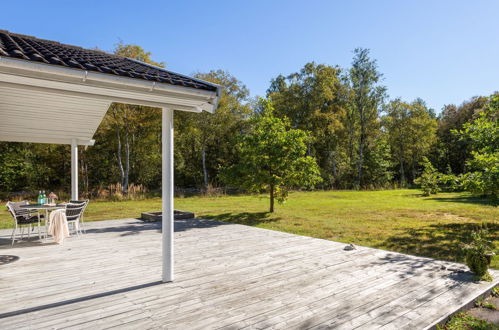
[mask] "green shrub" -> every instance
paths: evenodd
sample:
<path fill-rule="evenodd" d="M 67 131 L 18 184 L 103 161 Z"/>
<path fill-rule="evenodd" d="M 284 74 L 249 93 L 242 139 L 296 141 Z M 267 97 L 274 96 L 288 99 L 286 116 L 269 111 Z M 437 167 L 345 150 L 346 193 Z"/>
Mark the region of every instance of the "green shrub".
<path fill-rule="evenodd" d="M 421 163 L 424 169 L 422 175 L 413 182 L 419 185 L 422 191 L 424 196 L 428 196 L 431 194 L 435 194 L 440 191 L 439 182 L 440 173 L 436 170 L 428 159 L 424 157 Z"/>
<path fill-rule="evenodd" d="M 446 191 L 450 192 L 454 192 L 461 191 L 462 190 L 461 177 L 462 176 L 457 176 L 453 174 L 440 174 L 438 178 L 438 182 L 440 189 Z"/>
<path fill-rule="evenodd" d="M 487 280 L 490 279 L 490 274 L 488 274 L 488 260 L 486 254 L 492 253 L 494 246 L 492 242 L 487 238 L 488 232 L 486 229 L 480 229 L 471 233 L 471 243 L 464 245 L 465 255 L 465 261 L 470 270 L 478 277 L 481 279 Z"/>
<path fill-rule="evenodd" d="M 483 154 L 473 153 L 475 159 L 468 161 L 468 165 L 477 171 L 466 173 L 463 177 L 463 187 L 467 190 L 475 194 L 488 197 L 492 202 L 497 203 L 499 202 L 499 151 L 492 154 Z"/>
<path fill-rule="evenodd" d="M 474 274 L 480 277 L 484 276 L 487 272 L 488 268 L 488 262 L 486 256 L 482 254 L 475 251 L 468 251 L 466 255 L 466 263 L 467 265 Z"/>

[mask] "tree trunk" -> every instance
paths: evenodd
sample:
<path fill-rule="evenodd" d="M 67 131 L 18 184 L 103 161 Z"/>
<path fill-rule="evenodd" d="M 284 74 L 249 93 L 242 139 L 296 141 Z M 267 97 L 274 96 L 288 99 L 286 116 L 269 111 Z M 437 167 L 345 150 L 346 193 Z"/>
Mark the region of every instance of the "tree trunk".
<path fill-rule="evenodd" d="M 337 180 L 338 175 L 337 170 L 336 153 L 337 152 L 333 151 L 331 153 L 332 168 L 333 180 L 333 182 L 335 182 L 331 184 L 331 189 L 334 189 L 334 184 L 335 183 L 339 180 Z"/>
<path fill-rule="evenodd" d="M 403 156 L 400 156 L 400 183 L 401 187 L 405 187 L 406 182 L 405 175 L 404 167 L 403 162 Z"/>
<path fill-rule="evenodd" d="M 350 168 L 352 170 L 352 174 L 355 167 L 354 158 L 354 149 L 355 127 L 355 114 L 352 112 L 347 112 L 347 116 L 348 136 L 348 156 Z M 348 111 L 352 111 L 354 110 L 350 110 Z"/>
<path fill-rule="evenodd" d="M 125 166 L 124 173 L 123 188 L 123 192 L 124 194 L 128 194 L 129 179 L 130 163 L 130 149 L 129 136 L 128 131 L 125 131 Z"/>
<path fill-rule="evenodd" d="M 86 189 L 86 196 L 89 196 L 89 190 L 90 192 L 89 183 L 89 179 L 88 166 L 88 162 L 85 162 L 85 166 L 84 170 L 85 176 L 84 180 Z"/>
<path fill-rule="evenodd" d="M 117 137 L 117 160 L 118 166 L 120 173 L 121 183 L 123 187 L 124 181 L 124 179 L 125 175 L 122 160 L 122 153 L 121 149 L 122 149 L 120 132 L 119 128 L 116 129 Z"/>
<path fill-rule="evenodd" d="M 348 153 L 350 164 L 353 165 L 354 143 L 354 130 L 353 125 L 350 129 L 349 127 L 348 147 Z"/>
<path fill-rule="evenodd" d="M 272 213 L 274 212 L 274 185 L 270 185 L 270 207 L 269 212 Z"/>
<path fill-rule="evenodd" d="M 85 191 L 85 195 L 88 196 L 89 194 L 89 179 L 88 166 L 88 162 L 86 161 L 85 152 L 79 150 L 79 154 L 80 154 L 78 158 L 80 164 L 80 168 L 79 172 L 82 178 L 82 191 Z"/>
<path fill-rule="evenodd" d="M 365 138 L 363 133 L 361 133 L 361 135 L 359 143 L 359 153 L 358 170 L 357 183 L 356 181 L 357 187 L 357 189 L 360 189 L 362 181 L 363 169 L 364 154 L 364 150 Z"/>
<path fill-rule="evenodd" d="M 364 151 L 366 140 L 366 135 L 367 125 L 365 115 L 365 109 L 359 100 L 357 104 L 357 108 L 359 111 L 360 137 L 359 135 L 359 155 L 358 168 L 357 185 L 357 189 L 360 189 L 362 183 L 363 169 L 364 155 Z"/>
<path fill-rule="evenodd" d="M 204 185 L 207 190 L 208 187 L 208 174 L 206 166 L 206 151 L 204 143 L 201 150 L 202 162 L 202 169 L 203 173 Z"/>
<path fill-rule="evenodd" d="M 336 152 L 333 151 L 333 177 L 336 179 L 338 176 L 338 169 L 336 165 Z"/>

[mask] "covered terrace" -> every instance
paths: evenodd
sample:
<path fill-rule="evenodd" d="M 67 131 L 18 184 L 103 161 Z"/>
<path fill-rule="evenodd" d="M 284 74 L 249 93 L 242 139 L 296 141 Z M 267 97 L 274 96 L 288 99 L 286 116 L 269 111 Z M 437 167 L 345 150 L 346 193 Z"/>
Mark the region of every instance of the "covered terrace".
<path fill-rule="evenodd" d="M 173 222 L 173 110 L 201 112 L 215 110 L 220 90 L 217 86 L 128 59 L 81 48 L 1 31 L 0 39 L 0 141 L 71 144 L 72 164 L 72 199 L 78 199 L 77 147 L 92 145 L 94 133 L 112 101 L 162 108 L 163 160 L 162 172 L 163 214 L 162 223 L 147 223 L 134 219 L 111 220 L 87 223 L 87 232 L 83 238 L 67 239 L 62 246 L 33 240 L 10 246 L 10 230 L 0 230 L 0 329 L 103 329 L 107 328 L 140 329 L 253 329 L 270 328 L 295 329 L 324 328 L 347 329 L 423 329 L 433 326 L 497 285 L 499 272 L 491 270 L 496 282 L 476 282 L 464 265 L 362 247 L 348 249 L 341 243 L 238 225 L 200 219 Z"/>
<path fill-rule="evenodd" d="M 216 108 L 220 91 L 219 86 L 175 73 L 131 59 L 117 56 L 95 50 L 91 50 L 0 30 L 0 141 L 64 144 L 71 145 L 71 200 L 78 200 L 78 146 L 90 146 L 94 144 L 93 136 L 110 106 L 114 102 L 162 108 L 162 171 L 163 225 L 162 248 L 163 254 L 162 278 L 164 282 L 173 281 L 173 120 L 174 110 L 197 112 L 207 111 L 212 113 Z"/>

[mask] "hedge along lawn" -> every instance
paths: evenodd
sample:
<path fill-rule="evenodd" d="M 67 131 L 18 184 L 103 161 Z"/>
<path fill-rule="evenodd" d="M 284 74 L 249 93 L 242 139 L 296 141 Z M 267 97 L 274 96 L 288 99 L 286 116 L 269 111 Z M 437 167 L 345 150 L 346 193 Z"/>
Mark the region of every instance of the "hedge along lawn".
<path fill-rule="evenodd" d="M 293 192 L 287 202 L 282 205 L 277 204 L 275 214 L 267 213 L 269 200 L 265 195 L 251 196 L 193 197 L 179 198 L 175 200 L 175 208 L 195 212 L 197 216 L 320 238 L 452 261 L 463 262 L 463 257 L 459 250 L 460 243 L 466 241 L 470 232 L 482 223 L 486 223 L 489 229 L 490 237 L 499 248 L 499 208 L 489 204 L 486 200 L 474 197 L 466 193 L 442 193 L 423 198 L 418 190 L 387 190 L 385 191 L 337 191 Z M 157 198 L 139 201 L 105 202 L 91 202 L 85 216 L 85 221 L 139 217 L 142 211 L 161 210 L 161 200 Z M 0 212 L 0 227 L 11 228 L 12 222 L 9 214 L 3 208 Z M 499 257 L 495 256 L 492 264 L 493 268 L 499 268 Z"/>

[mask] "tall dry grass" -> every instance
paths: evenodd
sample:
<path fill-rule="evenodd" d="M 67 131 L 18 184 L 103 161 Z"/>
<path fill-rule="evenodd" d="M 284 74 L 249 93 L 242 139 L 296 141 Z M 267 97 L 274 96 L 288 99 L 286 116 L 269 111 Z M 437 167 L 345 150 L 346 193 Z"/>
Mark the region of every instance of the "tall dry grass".
<path fill-rule="evenodd" d="M 95 197 L 100 200 L 109 200 L 113 201 L 128 200 L 139 200 L 147 198 L 147 189 L 144 185 L 140 184 L 129 184 L 126 194 L 121 183 L 117 183 L 115 184 L 111 184 L 105 187 L 98 189 Z"/>

